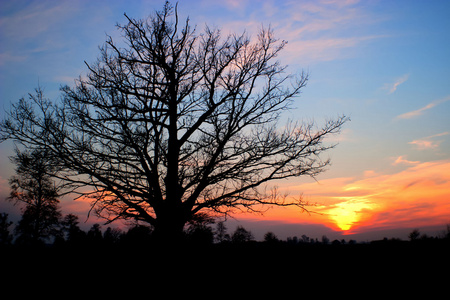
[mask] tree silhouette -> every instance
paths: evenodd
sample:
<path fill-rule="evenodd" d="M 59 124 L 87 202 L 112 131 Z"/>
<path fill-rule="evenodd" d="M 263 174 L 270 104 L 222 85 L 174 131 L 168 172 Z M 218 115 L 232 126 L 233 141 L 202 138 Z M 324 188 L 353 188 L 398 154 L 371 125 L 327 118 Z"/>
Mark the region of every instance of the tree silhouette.
<path fill-rule="evenodd" d="M 79 217 L 73 214 L 69 214 L 65 216 L 61 222 L 61 229 L 63 233 L 65 236 L 66 241 L 70 244 L 74 244 L 79 243 L 84 239 L 86 235 L 85 232 L 81 230 L 82 229 L 78 226 L 79 222 Z"/>
<path fill-rule="evenodd" d="M 233 233 L 231 237 L 231 240 L 233 243 L 240 244 L 252 241 L 254 240 L 253 233 L 252 235 L 251 231 L 246 230 L 243 226 L 238 226 Z"/>
<path fill-rule="evenodd" d="M 230 236 L 227 232 L 227 228 L 224 221 L 220 221 L 222 222 L 218 222 L 216 226 L 215 237 L 217 243 L 221 243 L 230 241 L 231 237 Z"/>
<path fill-rule="evenodd" d="M 128 229 L 128 231 L 123 235 L 121 240 L 125 244 L 141 248 L 143 246 L 150 245 L 152 240 L 152 227 L 136 224 L 136 225 Z"/>
<path fill-rule="evenodd" d="M 204 213 L 199 213 L 194 215 L 192 219 L 187 223 L 187 227 L 185 231 L 186 236 L 188 239 L 190 241 L 197 244 L 212 244 L 214 240 L 214 234 L 213 229 L 208 225 L 214 224 L 215 220 L 208 215 Z"/>
<path fill-rule="evenodd" d="M 89 72 L 87 77 L 78 79 L 75 87 L 62 87 L 62 103 L 53 103 L 44 97 L 40 89 L 13 105 L 7 119 L 0 124 L 1 140 L 12 139 L 29 148 L 44 147 L 60 170 L 56 176 L 70 183 L 81 196 L 91 198 L 93 211 L 110 222 L 119 219 L 133 219 L 151 224 L 160 237 L 170 239 L 181 237 L 184 225 L 198 213 L 227 214 L 236 210 L 262 211 L 266 205 L 296 206 L 303 210 L 306 204 L 300 200 L 279 197 L 277 191 L 265 185 L 271 181 L 300 176 L 315 176 L 324 171 L 330 160 L 322 160 L 319 155 L 335 145 L 324 144 L 325 137 L 338 132 L 347 119 L 343 116 L 329 121 L 320 129 L 313 123 L 288 122 L 285 126 L 279 124 L 281 114 L 289 108 L 307 82 L 307 74 L 285 74 L 286 68 L 275 59 L 287 42 L 276 40 L 271 29 L 262 29 L 253 41 L 247 34 L 223 36 L 219 30 L 207 27 L 201 34 L 190 26 L 189 19 L 182 25 L 175 9 L 167 2 L 163 8 L 145 20 L 136 20 L 125 15 L 129 23 L 117 26 L 126 41 L 120 45 L 108 38 L 96 63 L 87 65 Z M 90 192 L 75 188 L 91 186 Z"/>
<path fill-rule="evenodd" d="M 264 241 L 268 243 L 272 243 L 271 244 L 279 242 L 279 240 L 277 236 L 272 232 L 267 232 L 264 236 Z"/>
<path fill-rule="evenodd" d="M 103 236 L 105 243 L 110 244 L 108 245 L 116 244 L 119 242 L 122 235 L 122 231 L 118 228 L 114 228 L 108 227 L 104 233 Z"/>
<path fill-rule="evenodd" d="M 8 200 L 24 204 L 25 206 L 22 211 L 22 217 L 14 231 L 19 235 L 18 243 L 35 243 L 42 242 L 51 236 L 57 235 L 61 214 L 58 207 L 59 203 L 58 197 L 58 193 L 60 186 L 56 185 L 50 177 L 55 171 L 49 159 L 45 150 L 38 150 L 21 152 L 16 149 L 16 154 L 10 159 L 16 164 L 16 174 L 10 180 L 11 192 Z"/>
<path fill-rule="evenodd" d="M 101 229 L 101 225 L 97 223 L 91 227 L 87 234 L 87 240 L 93 245 L 99 245 L 103 240 L 103 235 Z"/>
<path fill-rule="evenodd" d="M 14 223 L 10 221 L 8 221 L 8 214 L 6 213 L 1 213 L 0 216 L 0 246 L 3 245 L 7 245 L 11 244 L 13 238 L 9 230 L 9 227 Z"/>
<path fill-rule="evenodd" d="M 410 241 L 414 241 L 418 240 L 418 239 L 420 236 L 421 235 L 419 229 L 414 229 L 410 234 L 409 232 L 408 239 L 409 237 Z"/>

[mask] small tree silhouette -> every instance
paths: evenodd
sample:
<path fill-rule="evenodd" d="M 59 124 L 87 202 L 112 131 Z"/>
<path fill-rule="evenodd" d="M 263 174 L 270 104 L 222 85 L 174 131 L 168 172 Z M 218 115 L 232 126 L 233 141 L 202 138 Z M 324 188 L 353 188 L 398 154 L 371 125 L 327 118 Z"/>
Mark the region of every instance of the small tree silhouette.
<path fill-rule="evenodd" d="M 233 243 L 240 244 L 252 241 L 254 240 L 254 238 L 251 232 L 251 231 L 246 230 L 243 226 L 238 226 L 231 236 L 231 240 Z"/>
<path fill-rule="evenodd" d="M 16 166 L 16 174 L 10 180 L 11 192 L 8 200 L 25 205 L 22 211 L 22 218 L 15 229 L 18 236 L 18 243 L 38 243 L 58 234 L 58 230 L 61 214 L 58 207 L 59 203 L 58 196 L 61 186 L 56 185 L 51 178 L 56 171 L 45 150 L 38 150 L 21 152 L 16 148 L 16 153 L 11 159 Z"/>
<path fill-rule="evenodd" d="M 418 240 L 420 236 L 420 232 L 419 229 L 414 229 L 408 236 L 408 239 L 409 237 L 410 241 L 414 241 Z"/>
<path fill-rule="evenodd" d="M 61 229 L 65 237 L 65 240 L 71 244 L 75 244 L 79 243 L 84 240 L 85 236 L 86 238 L 86 233 L 83 231 L 81 229 L 78 225 L 79 223 L 78 218 L 79 220 L 79 217 L 73 214 L 69 214 L 65 216 L 61 222 Z"/>
<path fill-rule="evenodd" d="M 225 242 L 229 242 L 231 239 L 230 235 L 227 232 L 227 227 L 225 226 L 225 222 L 221 221 L 223 222 L 218 222 L 216 226 L 215 236 L 216 242 L 221 243 Z"/>
<path fill-rule="evenodd" d="M 272 232 L 267 232 L 264 236 L 264 241 L 268 243 L 274 243 L 279 242 L 279 240 L 277 236 Z"/>
<path fill-rule="evenodd" d="M 327 245 L 330 243 L 330 239 L 325 235 L 323 235 L 321 239 L 322 244 Z"/>
<path fill-rule="evenodd" d="M 188 222 L 187 227 L 185 231 L 187 238 L 192 242 L 199 244 L 212 244 L 214 240 L 214 236 L 213 229 L 208 225 L 214 224 L 215 222 L 214 218 L 204 213 L 198 213 Z"/>
<path fill-rule="evenodd" d="M 10 221 L 8 221 L 8 214 L 6 213 L 1 213 L 0 216 L 0 245 L 7 245 L 11 244 L 13 237 L 10 232 L 9 229 L 9 227 L 14 223 Z"/>
<path fill-rule="evenodd" d="M 101 229 L 101 225 L 97 223 L 95 224 L 93 224 L 87 234 L 87 241 L 93 245 L 100 245 L 103 241 L 103 235 Z"/>

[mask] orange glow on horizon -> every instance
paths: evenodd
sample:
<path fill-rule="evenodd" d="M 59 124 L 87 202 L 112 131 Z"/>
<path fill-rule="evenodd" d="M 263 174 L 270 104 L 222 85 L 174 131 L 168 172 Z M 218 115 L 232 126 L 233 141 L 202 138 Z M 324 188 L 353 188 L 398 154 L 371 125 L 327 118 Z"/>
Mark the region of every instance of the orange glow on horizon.
<path fill-rule="evenodd" d="M 364 171 L 360 178 L 350 177 L 331 178 L 309 183 L 295 184 L 291 181 L 279 186 L 280 190 L 290 191 L 290 196 L 295 197 L 302 192 L 305 201 L 319 204 L 316 206 L 306 207 L 311 213 L 302 213 L 297 207 L 274 207 L 270 209 L 263 215 L 245 213 L 234 215 L 238 219 L 246 219 L 256 221 L 274 221 L 287 223 L 310 224 L 317 224 L 324 225 L 336 231 L 340 231 L 344 234 L 352 234 L 381 229 L 407 228 L 425 226 L 442 225 L 450 223 L 450 160 L 420 163 L 405 166 L 404 170 L 391 174 L 381 174 L 371 170 Z M 91 199 L 83 197 L 75 201 L 64 201 L 64 211 L 79 213 L 89 211 Z"/>
<path fill-rule="evenodd" d="M 290 223 L 309 223 L 322 224 L 335 230 L 341 231 L 345 234 L 350 234 L 379 229 L 387 229 L 440 225 L 450 223 L 450 160 L 414 164 L 397 173 L 391 174 L 379 174 L 371 170 L 365 171 L 361 180 L 349 177 L 325 179 L 317 182 L 282 187 L 292 193 L 301 192 L 308 201 L 319 203 L 319 206 L 309 208 L 313 211 L 321 214 L 301 214 L 297 208 L 275 208 L 267 212 L 260 220 L 274 220 Z"/>

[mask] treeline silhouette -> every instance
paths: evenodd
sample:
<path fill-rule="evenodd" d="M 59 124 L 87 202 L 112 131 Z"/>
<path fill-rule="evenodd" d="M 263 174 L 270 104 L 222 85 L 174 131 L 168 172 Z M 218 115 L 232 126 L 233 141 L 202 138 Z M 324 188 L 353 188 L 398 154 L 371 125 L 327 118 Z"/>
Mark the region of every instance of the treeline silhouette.
<path fill-rule="evenodd" d="M 325 234 L 320 239 L 312 238 L 305 235 L 289 237 L 285 240 L 279 239 L 271 230 L 265 234 L 263 241 L 256 241 L 252 232 L 241 226 L 237 226 L 234 231 L 229 233 L 224 221 L 216 223 L 213 218 L 203 214 L 193 220 L 185 227 L 182 245 L 196 247 L 214 246 L 219 247 L 245 247 L 296 248 L 346 246 L 350 247 L 361 245 L 366 247 L 371 245 L 378 247 L 384 246 L 427 245 L 450 245 L 450 224 L 435 237 L 420 233 L 419 229 L 414 229 L 408 236 L 408 241 L 397 238 L 378 240 L 367 242 L 358 242 L 354 240 L 336 239 L 331 241 Z M 7 213 L 0 213 L 0 247 L 51 247 L 56 248 L 79 247 L 121 247 L 125 246 L 136 247 L 146 247 L 157 246 L 158 241 L 154 239 L 154 231 L 151 226 L 136 224 L 124 229 L 109 227 L 103 228 L 100 224 L 96 223 L 87 231 L 82 230 L 79 225 L 79 217 L 73 214 L 68 214 L 54 226 L 51 234 L 39 239 L 35 239 L 32 234 L 21 227 L 19 222 L 15 226 L 15 231 L 12 227 L 13 222 L 9 221 Z"/>
<path fill-rule="evenodd" d="M 136 225 L 123 229 L 102 226 L 96 223 L 86 232 L 79 227 L 77 216 L 71 215 L 65 216 L 57 234 L 44 242 L 25 243 L 17 237 L 6 214 L 0 214 L 0 254 L 3 272 L 13 279 L 26 273 L 39 280 L 49 279 L 41 276 L 43 272 L 59 280 L 77 282 L 81 278 L 95 282 L 99 280 L 109 284 L 108 278 L 114 274 L 143 274 L 136 277 L 143 281 L 148 276 L 159 280 L 184 274 L 183 280 L 196 284 L 198 278 L 212 282 L 226 279 L 230 276 L 236 276 L 259 282 L 261 276 L 271 276 L 283 281 L 286 276 L 302 278 L 330 278 L 334 280 L 338 274 L 346 274 L 351 277 L 360 274 L 415 274 L 420 270 L 421 274 L 429 274 L 440 268 L 450 265 L 450 226 L 439 235 L 435 237 L 420 234 L 418 230 L 413 231 L 408 240 L 388 239 L 363 243 L 352 240 L 331 240 L 323 235 L 319 240 L 305 235 L 280 239 L 272 232 L 267 232 L 262 241 L 257 241 L 251 231 L 241 226 L 229 231 L 226 227 L 226 223 L 191 222 L 185 227 L 183 240 L 169 246 L 159 244 L 159 240 L 154 238 L 154 231 L 150 226 Z M 82 275 L 77 275 L 76 269 L 81 271 Z M 393 269 L 396 273 L 387 273 Z"/>

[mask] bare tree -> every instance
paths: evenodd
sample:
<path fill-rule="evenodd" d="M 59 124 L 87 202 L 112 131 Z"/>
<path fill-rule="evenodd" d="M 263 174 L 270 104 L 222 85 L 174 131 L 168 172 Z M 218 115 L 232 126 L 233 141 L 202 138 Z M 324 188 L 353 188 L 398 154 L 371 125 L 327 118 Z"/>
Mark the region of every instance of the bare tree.
<path fill-rule="evenodd" d="M 409 237 L 410 241 L 414 241 L 418 240 L 421 234 L 420 233 L 419 229 L 414 229 L 408 236 L 408 239 Z"/>
<path fill-rule="evenodd" d="M 25 243 L 37 243 L 57 234 L 61 214 L 59 210 L 59 193 L 63 186 L 55 183 L 50 176 L 56 172 L 45 150 L 26 151 L 22 152 L 16 149 L 16 155 L 10 158 L 16 166 L 16 175 L 12 176 L 9 181 L 11 187 L 11 191 L 10 195 L 7 199 L 16 203 L 25 204 L 23 208 L 22 218 L 19 222 L 15 230 L 19 235 L 18 241 Z"/>
<path fill-rule="evenodd" d="M 44 98 L 40 89 L 28 99 L 22 99 L 13 106 L 8 118 L 0 125 L 1 139 L 12 139 L 30 147 L 45 147 L 61 170 L 57 176 L 76 187 L 91 186 L 91 192 L 80 192 L 83 196 L 92 198 L 94 212 L 112 222 L 119 218 L 140 220 L 153 225 L 160 236 L 173 237 L 181 234 L 185 224 L 201 211 L 216 214 L 226 214 L 237 209 L 260 211 L 267 205 L 294 205 L 304 210 L 304 202 L 280 197 L 265 185 L 271 181 L 306 175 L 315 176 L 324 171 L 330 160 L 323 160 L 318 156 L 335 145 L 326 145 L 323 138 L 338 132 L 347 119 L 343 116 L 326 122 L 322 129 L 310 123 L 289 122 L 283 126 L 279 124 L 281 113 L 289 108 L 307 82 L 307 74 L 287 75 L 284 67 L 275 59 L 287 42 L 275 39 L 272 30 L 262 29 L 254 41 L 247 34 L 222 36 L 220 31 L 206 27 L 200 35 L 190 25 L 189 19 L 181 25 L 176 9 L 167 2 L 163 9 L 145 20 L 136 20 L 125 15 L 128 21 L 127 25 L 116 25 L 123 32 L 124 43 L 118 45 L 109 37 L 96 64 L 87 64 L 89 71 L 87 78 L 79 78 L 74 88 L 66 86 L 62 88 L 62 101 L 58 105 Z"/>

